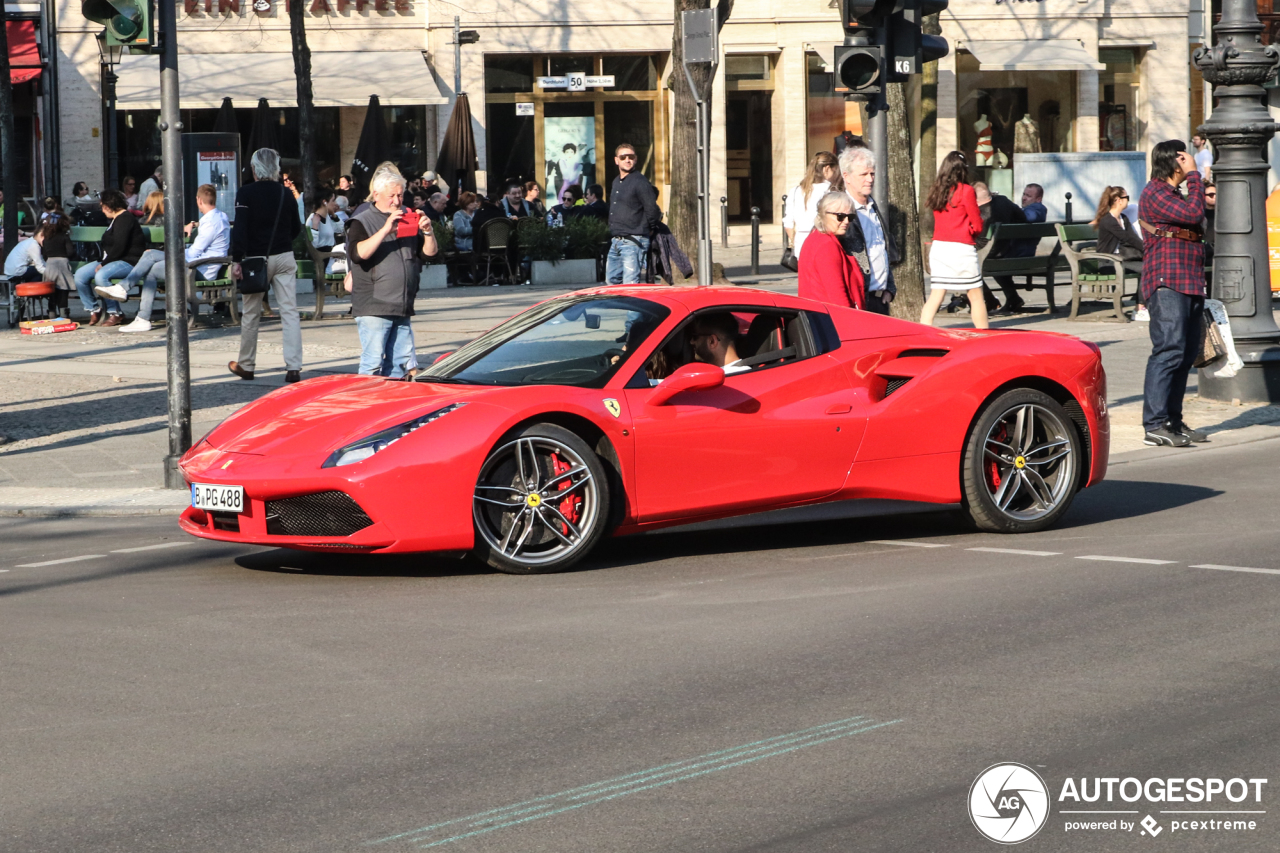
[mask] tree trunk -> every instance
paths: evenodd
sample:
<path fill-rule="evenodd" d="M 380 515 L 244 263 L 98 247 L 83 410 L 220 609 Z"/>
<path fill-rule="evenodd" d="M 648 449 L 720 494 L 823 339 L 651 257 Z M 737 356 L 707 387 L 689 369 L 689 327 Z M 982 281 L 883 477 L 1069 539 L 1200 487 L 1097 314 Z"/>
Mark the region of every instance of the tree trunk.
<path fill-rule="evenodd" d="M 16 163 L 16 133 L 7 29 L 7 15 L 0 6 L 0 187 L 6 194 L 2 227 L 5 255 L 17 244 L 18 230 L 18 214 L 21 198 L 18 189 Z"/>
<path fill-rule="evenodd" d="M 315 126 L 311 63 L 311 54 L 306 37 L 304 0 L 288 0 L 288 11 L 297 90 L 298 118 L 303 193 L 308 205 L 315 199 L 318 188 L 315 142 Z"/>
<path fill-rule="evenodd" d="M 939 76 L 937 61 L 924 63 L 922 70 L 920 149 L 918 200 L 917 208 L 919 212 L 923 252 L 932 241 L 933 229 L 933 218 L 931 213 L 925 211 L 924 202 L 937 170 L 937 99 Z M 939 15 L 935 14 L 924 17 L 922 29 L 925 34 L 941 35 Z"/>
<path fill-rule="evenodd" d="M 711 8 L 709 0 L 675 0 L 670 85 L 673 95 L 673 107 L 671 119 L 671 193 L 667 205 L 668 224 L 681 248 L 689 255 L 695 267 L 693 279 L 697 279 L 696 263 L 698 232 L 696 101 L 684 74 L 682 44 L 681 11 Z M 705 100 L 712 96 L 711 65 L 701 63 L 691 68 L 692 78 Z M 722 28 L 732 12 L 733 0 L 720 0 L 717 6 L 718 25 Z"/>
<path fill-rule="evenodd" d="M 913 169 L 911 135 L 908 121 L 905 83 L 892 83 L 887 86 L 888 163 L 889 199 L 889 226 L 900 249 L 903 260 L 893 269 L 897 293 L 892 305 L 892 316 L 914 320 L 919 319 L 924 302 L 923 268 L 921 253 L 920 226 Z"/>

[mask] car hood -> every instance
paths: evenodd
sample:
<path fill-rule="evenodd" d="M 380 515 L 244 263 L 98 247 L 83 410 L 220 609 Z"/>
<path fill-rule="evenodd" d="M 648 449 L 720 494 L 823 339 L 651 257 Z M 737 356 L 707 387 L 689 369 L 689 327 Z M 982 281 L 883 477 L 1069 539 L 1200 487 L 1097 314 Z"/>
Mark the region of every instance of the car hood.
<path fill-rule="evenodd" d="M 214 429 L 205 439 L 221 451 L 273 456 L 325 452 L 453 403 L 476 401 L 506 390 L 502 388 L 392 381 L 377 376 L 318 378 L 277 391 L 239 410 Z"/>

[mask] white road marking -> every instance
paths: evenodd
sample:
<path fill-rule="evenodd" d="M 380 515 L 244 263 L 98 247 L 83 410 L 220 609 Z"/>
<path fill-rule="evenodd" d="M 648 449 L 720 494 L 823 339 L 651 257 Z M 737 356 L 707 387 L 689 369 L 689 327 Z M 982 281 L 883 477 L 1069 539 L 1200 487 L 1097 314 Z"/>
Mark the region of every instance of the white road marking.
<path fill-rule="evenodd" d="M 172 541 L 153 545 L 123 549 L 113 550 L 109 553 L 118 554 L 133 553 L 138 552 L 190 545 L 195 543 L 184 541 Z"/>
<path fill-rule="evenodd" d="M 1241 567 L 1209 564 L 1191 565 L 1192 568 L 1242 572 L 1253 573 L 1280 574 L 1280 569 L 1272 569 Z"/>
<path fill-rule="evenodd" d="M 107 555 L 82 555 L 73 557 L 59 559 L 28 564 L 22 564 L 15 566 L 19 568 L 40 567 L 75 562 L 93 559 L 103 558 Z"/>
<path fill-rule="evenodd" d="M 946 544 L 942 544 L 908 541 L 880 540 L 870 540 L 865 544 L 870 544 L 893 545 L 907 547 L 936 548 L 950 547 Z"/>
<path fill-rule="evenodd" d="M 1055 556 L 1060 555 L 1064 552 L 1054 552 L 1030 550 L 981 547 L 966 548 L 965 550 L 970 551 L 996 553 L 1006 554 L 1036 556 Z"/>
<path fill-rule="evenodd" d="M 1085 556 L 1077 556 L 1076 559 L 1086 560 L 1120 562 L 1156 565 L 1172 564 L 1177 561 L 1154 559 L 1096 555 L 1087 555 Z"/>

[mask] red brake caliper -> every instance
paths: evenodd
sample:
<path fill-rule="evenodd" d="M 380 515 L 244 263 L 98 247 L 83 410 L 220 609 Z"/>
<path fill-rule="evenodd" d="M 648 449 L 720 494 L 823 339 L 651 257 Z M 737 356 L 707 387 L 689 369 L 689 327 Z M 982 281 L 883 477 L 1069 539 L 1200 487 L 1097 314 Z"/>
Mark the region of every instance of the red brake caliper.
<path fill-rule="evenodd" d="M 567 521 L 576 525 L 579 519 L 582 497 L 578 492 L 562 500 L 557 508 Z M 550 457 L 553 478 L 571 470 L 573 466 L 561 459 L 558 454 L 553 453 Z M 573 486 L 569 477 L 558 483 L 558 491 L 565 491 Z M 562 533 L 568 535 L 569 531 L 567 526 L 562 524 Z"/>
<path fill-rule="evenodd" d="M 990 487 L 993 491 L 997 490 L 1001 482 L 1001 478 L 998 466 L 996 462 L 988 459 L 987 464 L 990 482 Z M 1000 433 L 996 440 L 1006 444 L 1008 440 L 1008 433 L 1007 426 L 1002 424 Z"/>

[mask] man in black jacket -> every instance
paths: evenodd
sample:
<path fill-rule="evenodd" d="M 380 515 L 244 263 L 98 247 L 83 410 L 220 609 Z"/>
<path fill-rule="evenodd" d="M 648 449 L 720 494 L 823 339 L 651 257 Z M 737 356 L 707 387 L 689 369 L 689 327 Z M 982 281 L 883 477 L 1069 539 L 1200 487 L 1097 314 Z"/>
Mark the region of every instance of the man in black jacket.
<path fill-rule="evenodd" d="M 126 278 L 147 248 L 146 239 L 136 217 L 129 213 L 124 195 L 119 190 L 109 189 L 103 191 L 100 197 L 102 212 L 110 221 L 101 240 L 103 256 L 102 262 L 85 264 L 75 273 L 75 283 L 84 308 L 89 314 L 87 325 L 120 326 L 123 322 L 123 313 L 117 300 L 103 298 L 105 314 L 94 292 L 94 286 L 107 287 L 114 281 Z"/>
<path fill-rule="evenodd" d="M 616 146 L 614 159 L 620 173 L 611 186 L 609 206 L 609 222 L 612 238 L 606 266 L 606 282 L 610 284 L 639 283 L 646 270 L 651 233 L 661 221 L 662 215 L 656 203 L 657 191 L 639 169 L 635 147 L 627 142 Z"/>
<path fill-rule="evenodd" d="M 301 380 L 302 352 L 301 329 L 296 294 L 296 266 L 291 245 L 301 229 L 295 198 L 280 182 L 279 155 L 274 149 L 263 148 L 255 151 L 250 160 L 255 181 L 240 188 L 235 203 L 236 215 L 231 234 L 232 278 L 242 279 L 241 260 L 266 257 L 267 276 L 280 313 L 287 383 Z M 229 362 L 228 370 L 244 379 L 253 379 L 255 370 L 258 329 L 267 293 L 243 293 L 240 350 L 236 361 Z"/>
<path fill-rule="evenodd" d="M 609 218 L 609 207 L 603 201 L 604 191 L 602 186 L 598 184 L 591 184 L 586 189 L 584 197 L 585 204 L 573 211 L 574 216 L 592 216 L 606 222 Z"/>

